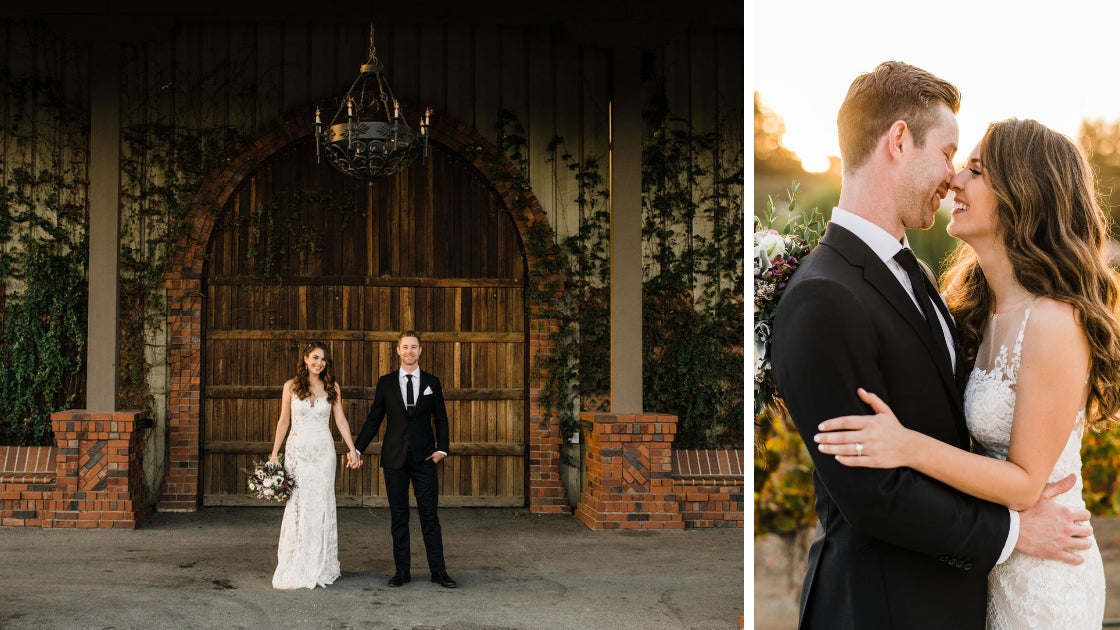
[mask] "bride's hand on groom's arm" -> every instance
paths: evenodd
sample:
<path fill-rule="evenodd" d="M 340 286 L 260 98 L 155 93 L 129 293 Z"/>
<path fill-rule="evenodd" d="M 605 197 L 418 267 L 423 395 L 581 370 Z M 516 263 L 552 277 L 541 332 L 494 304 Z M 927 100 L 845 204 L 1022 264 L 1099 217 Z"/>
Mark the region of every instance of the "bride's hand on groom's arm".
<path fill-rule="evenodd" d="M 829 419 L 819 425 L 819 432 L 813 437 L 821 453 L 834 455 L 838 462 L 846 466 L 880 468 L 897 468 L 911 465 L 909 458 L 915 451 L 917 433 L 903 427 L 891 410 L 878 396 L 861 388 L 857 391 L 861 399 L 871 407 L 875 415 L 852 415 Z"/>

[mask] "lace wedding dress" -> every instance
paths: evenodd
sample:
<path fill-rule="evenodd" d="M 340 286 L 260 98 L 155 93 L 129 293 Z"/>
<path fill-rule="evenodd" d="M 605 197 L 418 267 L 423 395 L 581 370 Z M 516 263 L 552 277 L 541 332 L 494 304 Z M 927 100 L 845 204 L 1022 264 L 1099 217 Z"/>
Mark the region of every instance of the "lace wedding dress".
<path fill-rule="evenodd" d="M 1105 603 L 1105 582 L 1100 552 L 1094 539 L 1092 548 L 1081 553 L 1086 561 L 1079 566 L 1035 558 L 1016 552 L 990 572 L 987 628 L 995 630 L 1037 628 L 1078 630 L 1101 627 Z M 1022 347 L 1031 309 L 1038 302 L 1036 298 L 1008 312 L 992 316 L 984 332 L 983 341 L 965 391 L 965 412 L 969 430 L 986 455 L 1006 460 L 1008 454 Z M 1078 476 L 1074 488 L 1054 499 L 1060 504 L 1083 508 L 1080 448 L 1085 425 L 1085 413 L 1083 409 L 1078 415 L 1074 428 L 1049 478 L 1052 483 L 1074 473 Z"/>
<path fill-rule="evenodd" d="M 291 403 L 291 423 L 284 454 L 284 465 L 295 477 L 296 485 L 285 507 L 277 554 L 278 564 L 273 577 L 273 587 L 277 589 L 311 588 L 331 584 L 340 574 L 338 555 L 335 486 L 336 456 L 335 443 L 330 430 L 331 406 L 325 397 L 302 400 L 293 395 Z"/>

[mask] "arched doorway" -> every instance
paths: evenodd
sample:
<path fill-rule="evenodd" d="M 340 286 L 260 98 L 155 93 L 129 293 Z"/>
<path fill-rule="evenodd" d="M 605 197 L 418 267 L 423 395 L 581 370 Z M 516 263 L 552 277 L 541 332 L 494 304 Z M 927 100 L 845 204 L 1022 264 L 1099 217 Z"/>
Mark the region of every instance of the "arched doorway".
<path fill-rule="evenodd" d="M 394 349 L 399 330 L 414 329 L 423 333 L 423 366 L 441 377 L 447 396 L 453 456 L 441 469 L 441 496 L 444 504 L 521 506 L 525 504 L 526 388 L 525 266 L 515 225 L 493 188 L 462 158 L 433 142 L 427 160 L 394 177 L 368 183 L 342 174 L 326 164 L 316 164 L 314 140 L 306 136 L 276 153 L 245 179 L 224 206 L 208 247 L 206 266 L 202 397 L 202 476 L 204 505 L 248 504 L 243 471 L 269 451 L 279 409 L 280 384 L 293 375 L 301 344 L 314 338 L 330 345 L 354 434 L 359 430 L 372 401 L 377 377 L 397 367 Z M 371 444 L 372 464 L 356 471 L 340 468 L 336 491 L 341 505 L 387 505 L 378 464 L 379 443 Z"/>
<path fill-rule="evenodd" d="M 398 330 L 410 326 L 424 332 L 424 364 L 443 379 L 452 418 L 452 454 L 441 481 L 442 502 L 454 505 L 530 505 L 538 512 L 569 511 L 558 473 L 560 438 L 555 420 L 542 413 L 529 372 L 535 353 L 551 351 L 548 336 L 532 333 L 552 325 L 541 308 L 525 301 L 526 284 L 550 279 L 532 270 L 547 266 L 521 247 L 530 226 L 552 238 L 546 219 L 532 196 L 523 211 L 510 213 L 508 180 L 491 178 L 488 166 L 466 161 L 458 150 L 467 144 L 488 144 L 451 119 L 434 120 L 429 162 L 371 187 L 315 163 L 306 112 L 296 112 L 263 135 L 227 170 L 206 183 L 192 208 L 192 231 L 181 240 L 168 278 L 171 387 L 169 406 L 169 466 L 160 509 L 194 509 L 200 504 L 245 504 L 241 469 L 264 454 L 278 414 L 279 386 L 294 370 L 297 343 L 312 337 L 330 342 L 347 401 L 347 415 L 355 429 L 363 423 L 376 377 L 396 367 L 393 348 Z M 341 505 L 383 504 L 377 459 L 356 473 L 340 468 L 338 489 Z"/>

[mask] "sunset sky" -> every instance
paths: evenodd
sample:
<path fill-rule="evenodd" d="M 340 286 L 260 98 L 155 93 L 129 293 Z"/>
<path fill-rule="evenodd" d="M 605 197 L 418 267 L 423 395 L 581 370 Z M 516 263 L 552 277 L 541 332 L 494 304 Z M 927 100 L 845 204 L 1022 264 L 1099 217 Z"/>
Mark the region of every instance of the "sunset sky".
<path fill-rule="evenodd" d="M 785 145 L 800 156 L 806 170 L 825 170 L 828 155 L 838 155 L 834 117 L 850 83 L 859 73 L 871 70 L 881 61 L 895 59 L 916 65 L 952 82 L 961 90 L 959 162 L 971 151 L 990 122 L 1011 117 L 1033 118 L 1075 139 L 1082 119 L 1120 120 L 1120 42 L 1115 38 L 1120 20 L 1120 3 L 1101 0 L 1068 0 L 1043 4 L 1002 1 L 961 3 L 919 3 L 878 0 L 760 0 L 754 3 L 754 86 L 763 104 L 785 120 Z M 1024 8 L 1033 6 L 1061 7 L 1057 10 Z"/>

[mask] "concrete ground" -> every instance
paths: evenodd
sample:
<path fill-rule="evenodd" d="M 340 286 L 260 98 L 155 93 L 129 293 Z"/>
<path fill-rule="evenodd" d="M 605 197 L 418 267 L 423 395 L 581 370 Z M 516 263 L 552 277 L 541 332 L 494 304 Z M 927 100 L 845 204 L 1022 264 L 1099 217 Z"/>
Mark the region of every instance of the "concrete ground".
<path fill-rule="evenodd" d="M 678 531 L 591 531 L 570 515 L 537 516 L 523 509 L 445 508 L 440 510 L 449 573 L 460 587 L 449 591 L 429 582 L 415 509 L 412 514 L 413 582 L 396 589 L 385 585 L 393 571 L 388 508 L 343 508 L 339 510 L 339 546 L 342 575 L 331 587 L 278 592 L 270 587 L 283 508 L 220 508 L 188 513 L 156 513 L 137 530 L 74 530 L 0 527 L 0 629 L 335 628 L 474 630 L 509 629 L 736 629 L 744 613 L 744 529 L 713 529 Z"/>
<path fill-rule="evenodd" d="M 755 630 L 788 630 L 797 626 L 800 585 L 805 572 L 805 559 L 811 531 L 794 545 L 783 544 L 775 537 L 766 537 L 754 542 L 753 614 Z M 1092 522 L 1095 536 L 1102 553 L 1106 583 L 1105 627 L 1120 627 L 1120 517 L 1103 518 L 1093 517 Z"/>

